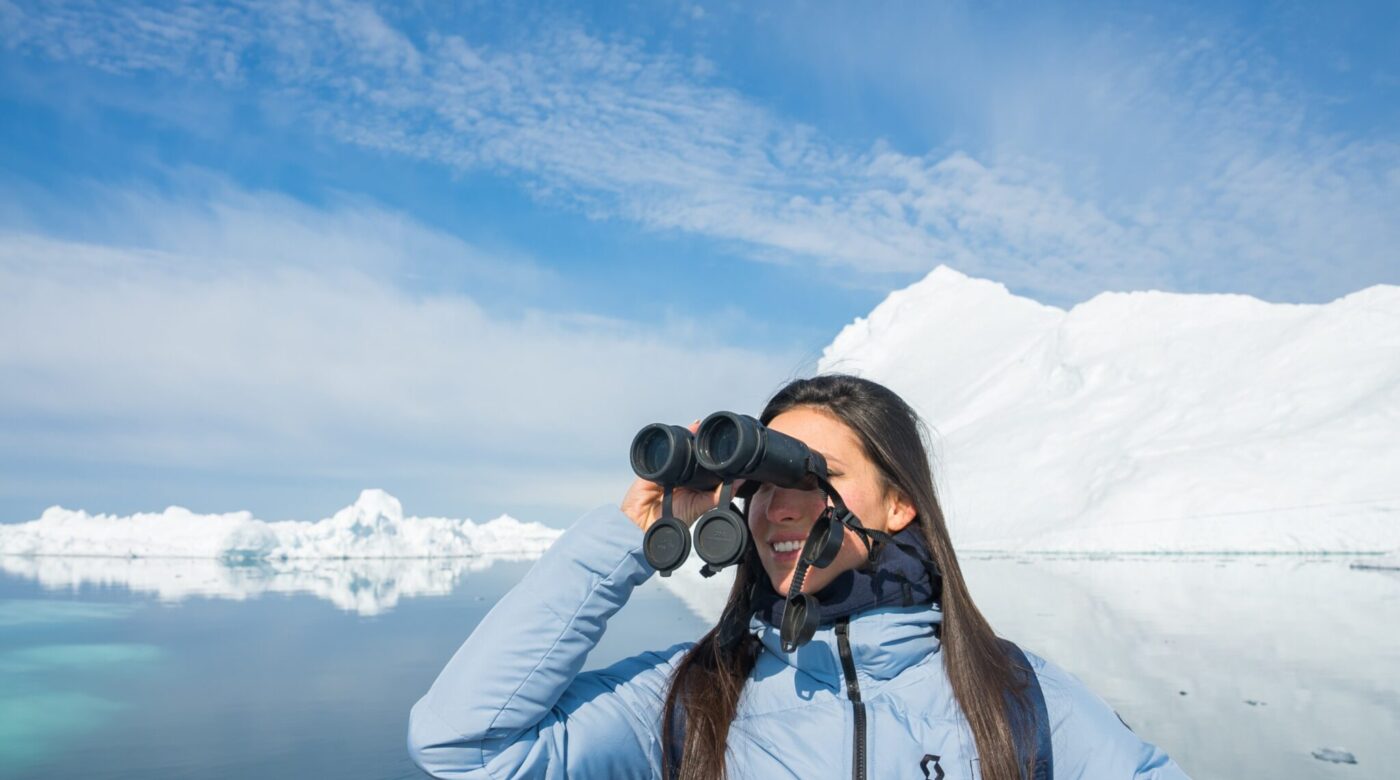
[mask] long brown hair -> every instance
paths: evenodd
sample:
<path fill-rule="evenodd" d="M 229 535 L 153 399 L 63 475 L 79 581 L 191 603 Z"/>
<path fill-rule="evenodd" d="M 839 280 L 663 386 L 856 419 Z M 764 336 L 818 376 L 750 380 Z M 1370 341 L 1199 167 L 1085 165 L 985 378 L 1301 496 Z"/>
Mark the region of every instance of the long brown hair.
<path fill-rule="evenodd" d="M 955 697 L 971 726 L 985 780 L 1014 780 L 1031 773 L 1018 759 L 1018 742 L 1023 749 L 1032 735 L 1013 728 L 1009 706 L 1028 712 L 1025 684 L 972 599 L 952 547 L 932 480 L 925 427 L 915 411 L 894 392 L 872 380 L 841 374 L 830 374 L 790 382 L 769 401 L 759 419 L 766 424 L 789 408 L 814 407 L 837 417 L 857 435 L 866 455 L 876 467 L 886 491 L 895 490 L 906 496 L 917 510 L 916 520 L 942 577 L 941 654 Z M 727 736 L 743 688 L 762 647 L 747 630 L 753 582 L 766 575 L 754 553 L 739 565 L 721 620 L 684 655 L 674 672 L 663 709 L 662 770 L 668 780 L 720 780 L 725 777 Z M 684 734 L 682 756 L 673 756 L 670 736 L 678 726 L 676 708 L 683 710 Z M 680 758 L 679 775 L 672 765 Z"/>

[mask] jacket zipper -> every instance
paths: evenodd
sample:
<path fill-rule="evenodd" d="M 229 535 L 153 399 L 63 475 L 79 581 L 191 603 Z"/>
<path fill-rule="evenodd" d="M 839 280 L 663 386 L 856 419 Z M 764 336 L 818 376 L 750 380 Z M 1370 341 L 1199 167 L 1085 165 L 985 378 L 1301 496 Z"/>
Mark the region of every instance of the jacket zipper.
<path fill-rule="evenodd" d="M 861 698 L 856 672 L 848 636 L 848 618 L 841 618 L 835 626 L 839 652 L 846 684 L 846 692 L 853 705 L 854 711 L 854 733 L 852 774 L 853 780 L 866 780 L 866 710 Z"/>

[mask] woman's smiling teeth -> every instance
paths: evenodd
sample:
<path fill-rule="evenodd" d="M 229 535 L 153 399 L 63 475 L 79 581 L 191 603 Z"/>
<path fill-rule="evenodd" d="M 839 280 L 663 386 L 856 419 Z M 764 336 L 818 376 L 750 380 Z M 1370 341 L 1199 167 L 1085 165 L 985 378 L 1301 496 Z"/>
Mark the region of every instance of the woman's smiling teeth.
<path fill-rule="evenodd" d="M 801 549 L 803 542 L 794 540 L 792 541 L 783 541 L 771 543 L 772 551 L 779 553 L 795 552 Z"/>

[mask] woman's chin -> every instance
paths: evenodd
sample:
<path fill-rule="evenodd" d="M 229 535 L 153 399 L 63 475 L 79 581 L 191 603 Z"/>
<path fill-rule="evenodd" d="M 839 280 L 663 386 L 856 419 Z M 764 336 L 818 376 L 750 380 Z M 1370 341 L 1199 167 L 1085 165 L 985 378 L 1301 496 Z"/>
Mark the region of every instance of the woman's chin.
<path fill-rule="evenodd" d="M 786 572 L 781 575 L 769 577 L 775 592 L 785 597 L 786 596 L 792 580 L 792 572 Z"/>
<path fill-rule="evenodd" d="M 789 569 L 770 576 L 770 580 L 776 593 L 786 598 L 789 592 L 795 571 Z M 803 592 L 809 593 L 814 592 L 812 588 L 814 577 L 816 570 L 809 570 L 804 582 Z"/>

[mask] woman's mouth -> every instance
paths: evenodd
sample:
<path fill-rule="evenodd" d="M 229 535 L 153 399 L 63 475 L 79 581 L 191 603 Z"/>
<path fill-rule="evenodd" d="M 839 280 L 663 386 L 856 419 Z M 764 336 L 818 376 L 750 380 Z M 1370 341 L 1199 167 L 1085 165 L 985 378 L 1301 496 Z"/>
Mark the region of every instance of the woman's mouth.
<path fill-rule="evenodd" d="M 769 545 L 772 558 L 775 563 L 784 563 L 795 562 L 800 556 L 804 543 L 800 540 L 785 540 L 772 542 Z"/>

